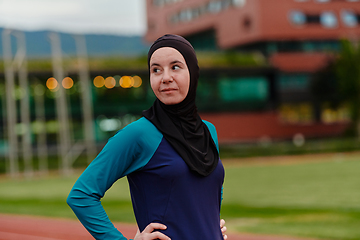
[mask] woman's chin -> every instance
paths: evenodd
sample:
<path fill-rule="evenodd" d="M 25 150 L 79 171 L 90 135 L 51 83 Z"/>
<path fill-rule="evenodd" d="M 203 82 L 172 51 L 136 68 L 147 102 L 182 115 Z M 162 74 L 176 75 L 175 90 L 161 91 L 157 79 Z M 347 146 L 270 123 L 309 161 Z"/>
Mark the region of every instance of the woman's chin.
<path fill-rule="evenodd" d="M 160 101 L 166 105 L 174 105 L 179 103 L 183 101 L 183 99 L 175 98 L 162 98 L 164 99 L 159 99 Z"/>

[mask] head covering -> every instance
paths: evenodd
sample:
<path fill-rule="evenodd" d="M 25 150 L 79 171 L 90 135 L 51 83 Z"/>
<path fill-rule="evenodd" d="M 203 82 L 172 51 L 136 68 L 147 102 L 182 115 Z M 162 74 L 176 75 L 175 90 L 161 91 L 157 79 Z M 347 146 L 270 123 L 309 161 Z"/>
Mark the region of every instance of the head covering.
<path fill-rule="evenodd" d="M 155 125 L 164 137 L 183 159 L 191 170 L 203 176 L 209 175 L 217 166 L 219 159 L 217 148 L 206 125 L 201 119 L 197 112 L 197 108 L 195 103 L 196 93 L 199 75 L 199 69 L 195 51 L 189 42 L 181 36 L 167 34 L 156 40 L 150 48 L 148 54 L 148 66 L 150 70 L 150 59 L 153 53 L 158 49 L 164 47 L 171 47 L 179 51 L 185 59 L 189 71 L 190 79 L 190 84 L 188 94 L 182 102 L 171 105 L 166 105 L 157 98 L 153 105 L 147 110 L 143 111 L 143 116 Z"/>

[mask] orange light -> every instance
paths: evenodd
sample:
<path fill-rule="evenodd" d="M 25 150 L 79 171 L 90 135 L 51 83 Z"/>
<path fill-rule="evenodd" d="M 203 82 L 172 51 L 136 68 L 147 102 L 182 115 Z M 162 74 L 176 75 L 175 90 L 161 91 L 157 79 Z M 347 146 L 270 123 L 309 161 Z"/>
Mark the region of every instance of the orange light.
<path fill-rule="evenodd" d="M 62 82 L 62 86 L 66 89 L 71 89 L 69 88 L 73 87 L 74 83 L 73 80 L 69 77 L 65 77 Z"/>
<path fill-rule="evenodd" d="M 116 82 L 114 78 L 112 77 L 107 77 L 105 80 L 105 87 L 109 89 L 114 88 L 116 84 Z"/>
<path fill-rule="evenodd" d="M 94 78 L 93 82 L 95 87 L 100 88 L 104 86 L 105 82 L 104 78 L 102 76 L 98 76 Z"/>
<path fill-rule="evenodd" d="M 133 77 L 127 76 L 123 76 L 120 80 L 120 86 L 124 88 L 129 88 L 133 86 L 134 85 L 134 81 Z"/>
<path fill-rule="evenodd" d="M 48 79 L 46 83 L 47 88 L 51 90 L 56 90 L 57 86 L 58 88 L 58 83 L 56 79 L 52 77 Z"/>
<path fill-rule="evenodd" d="M 134 82 L 133 87 L 136 88 L 140 87 L 142 84 L 142 79 L 138 76 L 133 76 Z"/>

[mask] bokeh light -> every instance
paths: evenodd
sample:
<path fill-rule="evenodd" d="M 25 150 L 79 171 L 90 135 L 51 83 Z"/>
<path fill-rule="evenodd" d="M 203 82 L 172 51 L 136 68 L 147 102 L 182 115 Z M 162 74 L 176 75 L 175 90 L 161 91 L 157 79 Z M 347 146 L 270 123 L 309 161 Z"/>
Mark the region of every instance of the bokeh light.
<path fill-rule="evenodd" d="M 66 89 L 69 89 L 73 87 L 74 83 L 74 81 L 69 77 L 65 77 L 62 82 L 62 86 Z"/>
<path fill-rule="evenodd" d="M 56 91 L 58 87 L 58 83 L 56 79 L 52 77 L 48 79 L 46 83 L 47 88 L 52 91 Z"/>
<path fill-rule="evenodd" d="M 25 95 L 26 94 L 25 89 L 22 88 L 18 86 L 14 89 L 14 98 L 18 100 L 22 99 Z"/>
<path fill-rule="evenodd" d="M 105 80 L 102 76 L 98 76 L 94 78 L 93 83 L 95 87 L 100 88 L 104 86 L 105 84 Z"/>
<path fill-rule="evenodd" d="M 37 96 L 43 96 L 45 93 L 45 89 L 43 85 L 41 84 L 36 84 L 34 87 L 34 94 Z"/>
<path fill-rule="evenodd" d="M 31 125 L 32 132 L 35 134 L 38 134 L 46 132 L 46 127 L 42 121 L 33 121 Z"/>
<path fill-rule="evenodd" d="M 15 131 L 17 135 L 23 135 L 27 133 L 30 129 L 28 129 L 27 125 L 23 123 L 16 123 L 15 127 Z"/>
<path fill-rule="evenodd" d="M 109 89 L 114 88 L 116 84 L 116 82 L 114 78 L 112 77 L 107 77 L 105 80 L 105 87 Z"/>
<path fill-rule="evenodd" d="M 49 133 L 58 133 L 60 128 L 59 122 L 56 120 L 49 120 L 51 121 L 47 121 L 46 124 L 46 132 Z"/>
<path fill-rule="evenodd" d="M 123 88 L 129 88 L 133 86 L 134 85 L 134 81 L 133 77 L 127 76 L 123 76 L 122 78 L 121 76 L 120 82 L 120 86 Z"/>
<path fill-rule="evenodd" d="M 133 76 L 134 82 L 133 87 L 136 88 L 140 87 L 142 84 L 142 79 L 138 76 Z"/>

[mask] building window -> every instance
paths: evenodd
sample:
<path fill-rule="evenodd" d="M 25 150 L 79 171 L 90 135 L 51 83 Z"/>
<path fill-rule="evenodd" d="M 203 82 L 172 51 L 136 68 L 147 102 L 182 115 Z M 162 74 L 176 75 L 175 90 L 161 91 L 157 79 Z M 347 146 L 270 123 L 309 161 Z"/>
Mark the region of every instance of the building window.
<path fill-rule="evenodd" d="M 190 21 L 192 18 L 192 11 L 189 9 L 184 9 L 186 10 L 182 10 L 179 15 L 179 20 L 185 22 Z"/>
<path fill-rule="evenodd" d="M 173 4 L 181 1 L 183 0 L 153 0 L 152 3 L 155 6 L 160 7 L 164 7 L 162 6 Z"/>
<path fill-rule="evenodd" d="M 224 102 L 228 103 L 233 102 L 241 102 L 262 101 L 266 101 L 269 96 L 269 88 L 267 79 L 263 77 L 250 77 L 246 78 L 222 78 L 220 82 L 218 87 L 220 95 L 220 99 Z"/>
<path fill-rule="evenodd" d="M 241 7 L 246 4 L 246 0 L 214 0 L 205 4 L 192 8 L 182 10 L 169 17 L 169 22 L 173 24 L 176 24 L 182 22 L 187 22 L 198 18 L 203 15 L 210 14 L 215 14 L 225 10 L 233 6 L 234 7 Z M 183 0 L 158 0 L 156 1 L 174 2 L 181 1 Z"/>
<path fill-rule="evenodd" d="M 213 2 L 209 2 L 208 5 L 208 11 L 211 13 L 217 13 L 221 11 L 222 10 L 222 6 L 220 1 L 211 1 Z"/>
<path fill-rule="evenodd" d="M 295 11 L 291 11 L 289 15 L 289 19 L 292 24 L 299 26 L 301 26 L 305 24 L 320 24 L 325 27 L 328 28 L 333 28 L 337 27 L 338 23 L 337 17 L 336 17 L 335 13 L 334 13 L 330 11 L 326 11 L 320 14 L 306 14 L 300 11 L 296 10 Z"/>
<path fill-rule="evenodd" d="M 232 5 L 233 5 L 237 7 L 242 7 L 246 4 L 246 0 L 232 0 Z"/>
<path fill-rule="evenodd" d="M 291 11 L 289 17 L 291 22 L 296 25 L 302 25 L 306 23 L 306 16 L 303 12 L 297 11 Z"/>
<path fill-rule="evenodd" d="M 323 12 L 320 16 L 320 21 L 323 26 L 327 28 L 333 28 L 337 27 L 338 23 L 336 16 L 333 12 L 327 11 L 328 12 Z"/>
<path fill-rule="evenodd" d="M 164 5 L 164 1 L 162 0 L 153 0 L 152 2 L 154 6 L 162 7 Z"/>
<path fill-rule="evenodd" d="M 359 2 L 360 0 L 314 0 L 319 3 L 335 2 L 337 1 L 338 2 Z M 306 1 L 308 0 L 294 0 L 300 2 Z"/>
<path fill-rule="evenodd" d="M 354 27 L 358 24 L 359 18 L 360 17 L 353 12 L 354 11 L 348 10 L 342 10 L 341 13 L 341 17 L 344 24 L 349 27 Z"/>
<path fill-rule="evenodd" d="M 201 32 L 188 36 L 186 38 L 192 45 L 196 51 L 214 51 L 218 50 L 216 40 L 216 35 L 215 30 L 209 30 Z"/>

